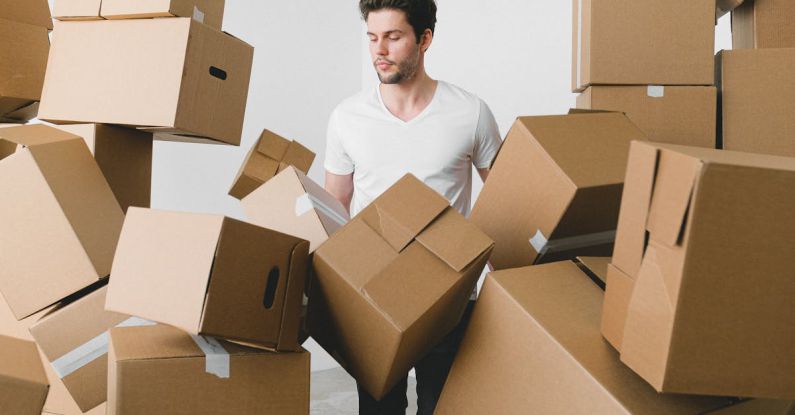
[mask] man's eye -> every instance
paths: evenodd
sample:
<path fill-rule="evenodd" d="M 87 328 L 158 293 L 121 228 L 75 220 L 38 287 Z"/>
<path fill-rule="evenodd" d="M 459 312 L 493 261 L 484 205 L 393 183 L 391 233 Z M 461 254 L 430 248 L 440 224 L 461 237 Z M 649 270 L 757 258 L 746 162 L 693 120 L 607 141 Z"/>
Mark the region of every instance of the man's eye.
<path fill-rule="evenodd" d="M 400 40 L 400 37 L 390 37 L 389 40 L 395 41 Z"/>

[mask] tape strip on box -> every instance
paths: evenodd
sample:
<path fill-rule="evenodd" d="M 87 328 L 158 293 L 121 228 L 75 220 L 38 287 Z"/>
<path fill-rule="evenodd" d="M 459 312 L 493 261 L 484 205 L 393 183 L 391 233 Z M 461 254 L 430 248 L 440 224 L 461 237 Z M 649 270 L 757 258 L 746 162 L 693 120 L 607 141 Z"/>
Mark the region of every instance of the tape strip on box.
<path fill-rule="evenodd" d="M 550 253 L 559 252 L 611 243 L 615 241 L 616 230 L 588 234 L 558 239 L 550 241 L 546 238 L 539 228 L 536 233 L 529 241 L 532 246 L 539 256 Z"/>
<path fill-rule="evenodd" d="M 226 379 L 230 377 L 230 358 L 228 353 L 216 339 L 210 337 L 190 335 L 205 355 L 206 365 L 205 371 L 218 377 L 219 378 Z"/>
<path fill-rule="evenodd" d="M 315 209 L 332 219 L 335 222 L 341 226 L 345 225 L 348 221 L 348 219 L 336 212 L 329 206 L 317 198 L 307 193 L 306 193 L 296 198 L 295 209 L 295 214 L 297 217 L 303 215 L 311 210 Z"/>

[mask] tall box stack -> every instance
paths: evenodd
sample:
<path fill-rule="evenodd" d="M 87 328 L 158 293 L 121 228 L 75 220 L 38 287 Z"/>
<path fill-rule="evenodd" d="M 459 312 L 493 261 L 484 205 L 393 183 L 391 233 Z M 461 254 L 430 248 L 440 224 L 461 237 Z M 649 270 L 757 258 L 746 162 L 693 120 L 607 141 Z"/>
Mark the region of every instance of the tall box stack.
<path fill-rule="evenodd" d="M 715 0 L 678 0 L 663 2 L 652 0 L 573 0 L 573 35 L 572 88 L 574 92 L 582 92 L 577 101 L 577 108 L 617 111 L 623 112 L 653 141 L 715 148 L 716 89 L 714 85 L 713 61 L 716 6 Z"/>

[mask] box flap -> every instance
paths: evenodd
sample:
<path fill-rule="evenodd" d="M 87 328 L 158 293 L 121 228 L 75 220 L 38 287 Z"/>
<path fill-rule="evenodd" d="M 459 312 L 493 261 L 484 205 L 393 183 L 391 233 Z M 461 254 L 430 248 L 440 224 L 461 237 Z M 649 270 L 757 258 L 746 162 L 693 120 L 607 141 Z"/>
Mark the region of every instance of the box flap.
<path fill-rule="evenodd" d="M 304 173 L 308 173 L 315 158 L 315 153 L 311 151 L 298 142 L 296 141 L 292 141 L 289 146 L 282 160 L 283 164 L 295 166 L 300 171 Z"/>
<path fill-rule="evenodd" d="M 287 152 L 290 145 L 291 141 L 284 138 L 269 130 L 265 129 L 261 134 L 256 146 L 257 150 L 261 154 L 277 161 L 281 161 Z"/>
<path fill-rule="evenodd" d="M 27 118 L 22 110 L 40 99 L 48 60 L 48 53 L 50 45 L 47 29 L 43 27 L 5 20 L 0 17 L 0 37 L 4 40 L 0 45 L 0 97 L 0 116 L 4 116 L 8 113 L 20 112 L 7 118 Z"/>
<path fill-rule="evenodd" d="M 662 242 L 670 246 L 677 245 L 683 232 L 686 218 L 696 180 L 702 166 L 702 161 L 679 153 L 663 151 L 660 155 L 648 219 L 647 228 L 652 239 Z"/>
<path fill-rule="evenodd" d="M 495 243 L 473 224 L 465 219 L 462 215 L 449 206 L 445 211 L 415 238 L 424 246 L 457 272 L 460 272 L 475 259 Z"/>
<path fill-rule="evenodd" d="M 398 252 L 402 251 L 416 236 L 449 206 L 448 201 L 410 174 L 408 174 L 399 180 L 377 199 L 366 209 L 367 213 L 362 216 L 363 220 Z"/>
<path fill-rule="evenodd" d="M 41 385 L 47 385 L 48 383 L 36 345 L 34 342 L 14 338 L 0 335 L 0 376 L 8 377 L 13 379 L 22 380 Z"/>
<path fill-rule="evenodd" d="M 117 361 L 186 358 L 204 358 L 205 354 L 189 334 L 170 326 L 160 324 L 152 326 L 116 328 L 111 329 L 110 336 Z M 223 348 L 231 355 L 266 354 L 269 352 L 237 345 L 219 339 L 219 341 Z"/>
<path fill-rule="evenodd" d="M 29 147 L 67 140 L 76 139 L 80 139 L 80 137 L 57 128 L 52 127 L 41 124 L 33 124 L 14 127 L 9 127 L 0 129 L 0 139 L 1 139 L 27 147 Z"/>
<path fill-rule="evenodd" d="M 46 0 L 0 0 L 0 19 L 5 19 L 22 23 L 43 27 L 51 30 L 53 28 L 49 5 Z"/>
<path fill-rule="evenodd" d="M 101 0 L 55 0 L 53 6 L 53 18 L 60 20 L 100 20 L 100 11 L 103 1 Z"/>

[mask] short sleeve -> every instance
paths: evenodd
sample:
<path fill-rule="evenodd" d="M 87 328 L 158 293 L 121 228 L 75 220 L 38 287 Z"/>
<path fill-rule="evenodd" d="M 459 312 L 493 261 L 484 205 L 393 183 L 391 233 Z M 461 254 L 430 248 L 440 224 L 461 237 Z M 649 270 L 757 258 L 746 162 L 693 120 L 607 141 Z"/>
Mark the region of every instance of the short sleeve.
<path fill-rule="evenodd" d="M 474 166 L 479 169 L 490 167 L 502 143 L 497 123 L 491 111 L 488 106 L 484 101 L 480 100 L 480 108 L 477 126 L 475 136 L 475 143 L 472 160 Z"/>
<path fill-rule="evenodd" d="M 331 115 L 329 120 L 327 132 L 326 152 L 325 157 L 324 166 L 327 171 L 333 174 L 342 175 L 347 175 L 354 172 L 354 164 L 348 153 L 346 152 L 339 134 L 338 115 L 336 109 Z"/>

